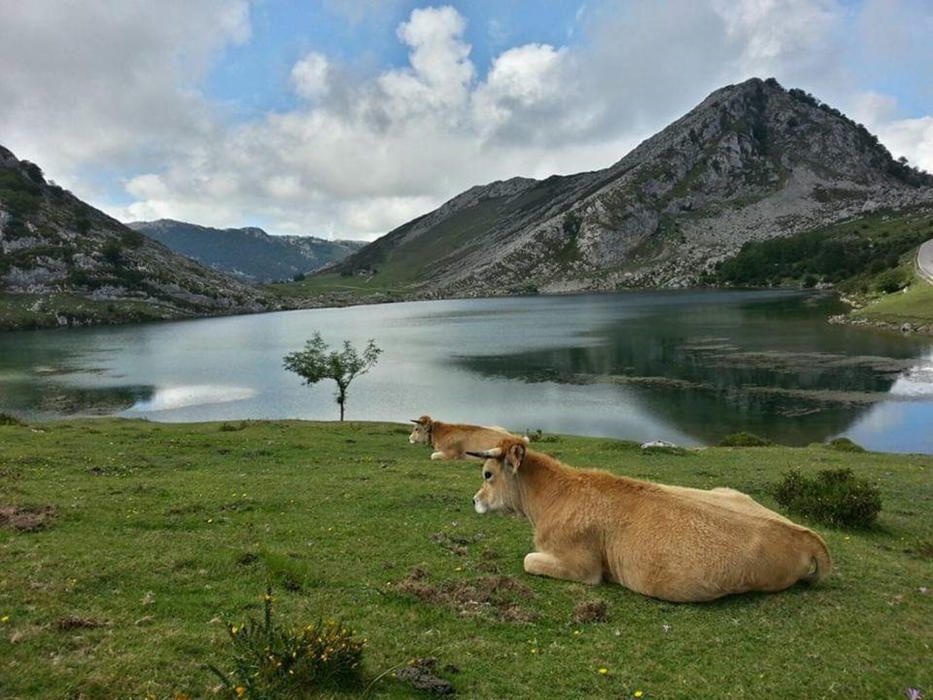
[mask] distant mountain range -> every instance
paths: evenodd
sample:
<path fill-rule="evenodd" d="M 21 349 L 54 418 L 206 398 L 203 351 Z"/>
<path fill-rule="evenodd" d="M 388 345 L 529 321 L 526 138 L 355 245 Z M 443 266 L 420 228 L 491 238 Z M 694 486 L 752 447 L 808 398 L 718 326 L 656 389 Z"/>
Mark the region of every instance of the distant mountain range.
<path fill-rule="evenodd" d="M 310 236 L 271 236 L 259 227 L 218 229 L 167 219 L 157 221 L 128 223 L 130 228 L 162 243 L 174 251 L 216 270 L 231 272 L 253 281 L 266 282 L 287 280 L 319 269 L 342 259 L 364 246 L 365 242 L 336 240 L 332 241 Z"/>
<path fill-rule="evenodd" d="M 707 279 L 718 263 L 734 256 L 745 243 L 804 232 L 879 210 L 899 210 L 933 202 L 933 177 L 894 158 L 865 127 L 799 89 L 786 90 L 773 79 L 753 79 L 715 91 L 698 106 L 604 170 L 541 179 L 515 178 L 469 189 L 436 210 L 400 226 L 329 269 L 315 275 L 302 289 L 326 291 L 332 302 L 383 289 L 387 298 L 422 298 L 650 287 L 685 287 Z"/>
<path fill-rule="evenodd" d="M 46 181 L 39 165 L 17 159 L 10 151 L 0 146 L 0 329 L 112 323 L 252 312 L 274 309 L 277 304 L 263 291 L 233 276 L 204 267 L 84 203 L 69 192 Z"/>

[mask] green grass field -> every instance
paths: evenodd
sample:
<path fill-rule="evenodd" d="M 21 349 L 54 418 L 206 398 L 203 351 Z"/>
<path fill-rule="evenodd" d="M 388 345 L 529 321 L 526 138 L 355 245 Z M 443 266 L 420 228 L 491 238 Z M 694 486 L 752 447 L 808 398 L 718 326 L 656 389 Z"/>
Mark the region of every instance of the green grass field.
<path fill-rule="evenodd" d="M 531 525 L 517 518 L 473 513 L 470 500 L 481 480 L 477 463 L 430 462 L 427 449 L 407 445 L 407 427 L 389 424 L 278 422 L 179 425 L 97 419 L 0 428 L 0 513 L 18 513 L 20 529 L 0 523 L 0 698 L 128 698 L 211 697 L 216 681 L 202 666 L 209 661 L 225 667 L 228 644 L 222 620 L 237 622 L 259 613 L 267 580 L 274 585 L 276 614 L 297 626 L 323 617 L 344 619 L 366 639 L 365 670 L 369 680 L 415 657 L 436 656 L 440 675 L 468 698 L 902 698 L 908 686 L 933 694 L 933 456 L 838 452 L 825 447 L 712 448 L 680 454 L 644 455 L 636 444 L 600 439 L 554 437 L 533 445 L 579 467 L 604 467 L 620 474 L 697 487 L 732 485 L 775 507 L 769 490 L 787 468 L 814 470 L 846 466 L 879 485 L 885 502 L 877 527 L 868 531 L 841 531 L 806 522 L 826 537 L 837 570 L 826 583 L 773 595 L 747 595 L 701 605 L 668 604 L 613 586 L 592 587 L 526 576 L 521 559 L 531 546 Z M 420 693 L 388 673 L 369 688 L 373 697 L 413 697 Z M 585 624 L 571 620 L 578 603 L 604 600 L 608 619 Z M 410 576 L 416 567 L 424 573 L 415 587 Z"/>
<path fill-rule="evenodd" d="M 918 276 L 906 290 L 887 295 L 852 313 L 853 317 L 894 324 L 908 323 L 918 326 L 930 326 L 933 322 L 933 286 Z"/>

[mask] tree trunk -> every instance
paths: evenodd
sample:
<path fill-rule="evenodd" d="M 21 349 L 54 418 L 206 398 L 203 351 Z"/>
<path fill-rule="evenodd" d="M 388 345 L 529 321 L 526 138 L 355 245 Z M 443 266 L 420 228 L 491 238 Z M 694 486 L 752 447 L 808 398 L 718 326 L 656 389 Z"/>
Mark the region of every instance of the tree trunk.
<path fill-rule="evenodd" d="M 338 399 L 338 403 L 340 408 L 340 422 L 344 422 L 345 409 L 346 393 L 346 387 L 338 385 L 339 391 Z"/>

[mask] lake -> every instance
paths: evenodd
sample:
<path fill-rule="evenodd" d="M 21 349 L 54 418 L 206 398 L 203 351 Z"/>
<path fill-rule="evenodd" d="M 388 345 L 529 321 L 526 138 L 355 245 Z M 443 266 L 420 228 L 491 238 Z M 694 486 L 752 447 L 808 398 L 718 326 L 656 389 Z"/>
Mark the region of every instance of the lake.
<path fill-rule="evenodd" d="M 516 430 L 538 430 L 643 440 L 662 439 L 685 445 L 709 444 L 743 429 L 788 444 L 805 444 L 844 435 L 871 449 L 933 453 L 933 340 L 831 325 L 825 318 L 843 309 L 833 296 L 789 291 L 692 290 L 422 302 L 299 311 L 154 324 L 0 334 L 0 410 L 32 419 L 108 414 L 168 421 L 301 418 L 332 420 L 338 416 L 331 382 L 308 388 L 281 367 L 283 354 L 298 349 L 315 330 L 333 344 L 345 338 L 361 344 L 371 337 L 385 350 L 377 367 L 350 386 L 347 419 L 403 421 L 426 413 L 442 420 L 502 424 Z"/>

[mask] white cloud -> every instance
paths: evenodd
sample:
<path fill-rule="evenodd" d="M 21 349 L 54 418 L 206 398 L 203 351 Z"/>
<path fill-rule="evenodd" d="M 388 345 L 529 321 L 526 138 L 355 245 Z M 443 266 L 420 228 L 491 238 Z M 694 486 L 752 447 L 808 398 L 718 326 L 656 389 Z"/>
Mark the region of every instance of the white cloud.
<path fill-rule="evenodd" d="M 316 52 L 310 52 L 294 65 L 290 75 L 292 84 L 297 94 L 302 97 L 309 99 L 321 96 L 327 92 L 330 69 L 330 64 L 325 56 Z"/>
<path fill-rule="evenodd" d="M 99 0 L 65 3 L 51 0 L 3 3 L 0 35 L 0 139 L 20 156 L 31 158 L 81 193 L 87 191 L 76 171 L 83 168 L 123 169 L 186 156 L 192 145 L 211 138 L 217 127 L 211 108 L 197 89 L 220 48 L 250 39 L 249 7 L 246 0 L 167 0 L 155 3 L 144 0 L 126 0 L 116 4 Z"/>
<path fill-rule="evenodd" d="M 892 97 L 873 92 L 867 92 L 858 96 L 854 102 L 853 117 L 860 121 L 884 143 L 895 157 L 907 157 L 911 164 L 933 173 L 933 116 L 902 119 L 897 118 L 897 100 Z"/>
<path fill-rule="evenodd" d="M 516 175 L 541 176 L 605 167 L 716 88 L 755 75 L 777 77 L 784 85 L 803 87 L 867 123 L 895 153 L 931 168 L 931 116 L 903 114 L 897 101 L 859 85 L 860 58 L 871 61 L 884 45 L 883 37 L 865 38 L 870 27 L 897 24 L 908 13 L 924 18 L 922 3 L 891 8 L 874 0 L 852 9 L 834 0 L 669 0 L 662 5 L 648 0 L 590 2 L 578 18 L 572 47 L 533 43 L 502 48 L 482 73 L 472 60 L 465 17 L 451 6 L 416 8 L 395 30 L 408 55 L 408 64 L 361 77 L 331 57 L 311 49 L 291 67 L 291 87 L 303 101 L 295 108 L 238 124 L 226 123 L 220 110 L 197 91 L 223 47 L 249 39 L 249 8 L 245 0 L 120 4 L 120 13 L 101 0 L 73 4 L 39 0 L 5 9 L 0 34 L 0 140 L 84 194 L 73 175 L 80 170 L 124 168 L 133 173 L 125 185 L 132 204 L 109 209 L 124 219 L 170 217 L 223 226 L 262 223 L 274 231 L 370 238 L 427 211 L 471 185 Z M 386 7 L 369 0 L 353 0 L 345 11 L 354 22 L 386 16 Z M 920 75 L 929 42 L 910 41 L 908 69 Z"/>

